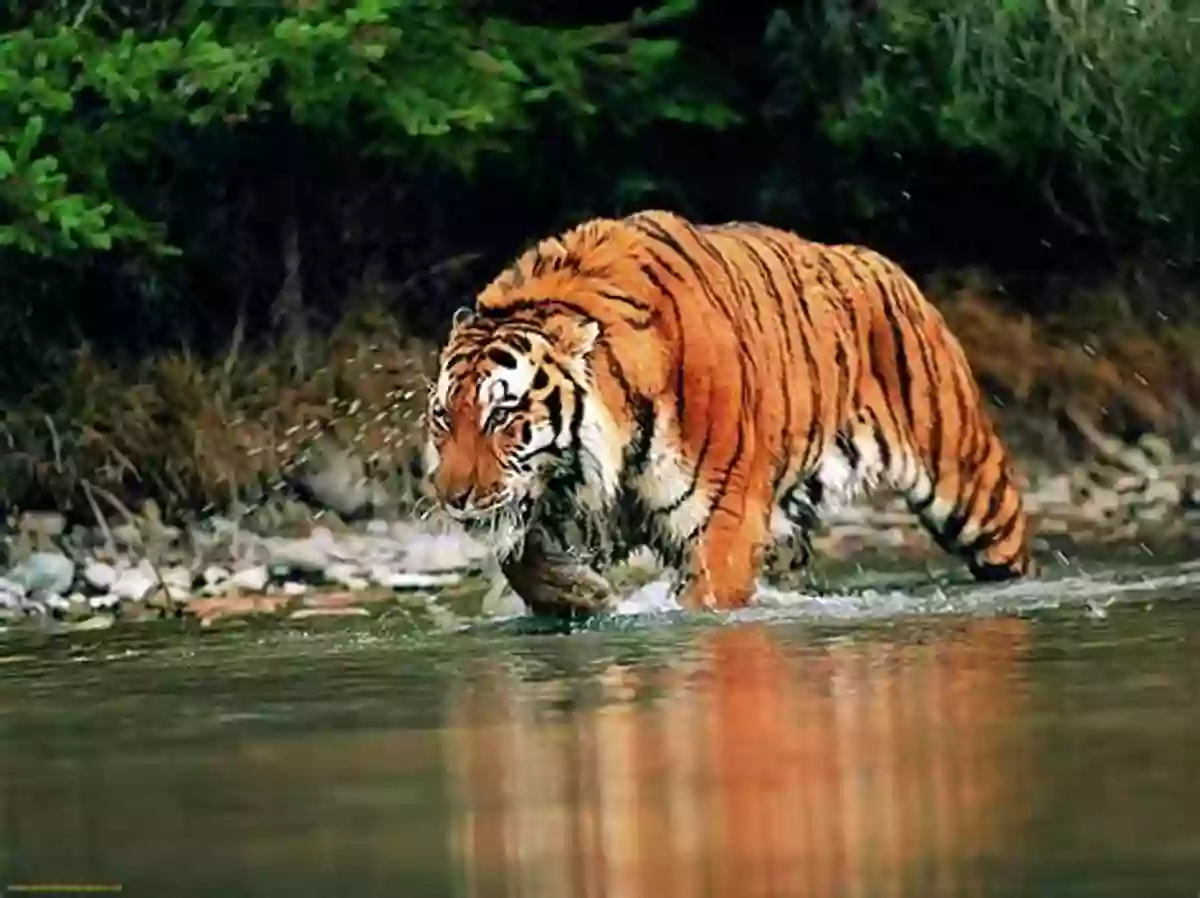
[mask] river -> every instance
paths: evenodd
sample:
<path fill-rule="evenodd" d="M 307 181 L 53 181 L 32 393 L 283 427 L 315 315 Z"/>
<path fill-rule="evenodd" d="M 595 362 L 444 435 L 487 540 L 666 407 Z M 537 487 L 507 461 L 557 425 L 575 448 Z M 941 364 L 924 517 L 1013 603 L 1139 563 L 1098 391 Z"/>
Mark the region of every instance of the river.
<path fill-rule="evenodd" d="M 734 615 L 626 614 L 565 635 L 512 620 L 476 620 L 450 633 L 382 618 L 199 630 L 149 624 L 64 636 L 11 634 L 0 640 L 0 880 L 16 895 L 33 887 L 70 886 L 148 896 L 575 896 L 756 898 L 770 896 L 1036 896 L 1195 897 L 1200 884 L 1200 562 L 1103 558 L 1027 585 L 888 585 L 886 577 L 819 597 L 782 599 Z"/>

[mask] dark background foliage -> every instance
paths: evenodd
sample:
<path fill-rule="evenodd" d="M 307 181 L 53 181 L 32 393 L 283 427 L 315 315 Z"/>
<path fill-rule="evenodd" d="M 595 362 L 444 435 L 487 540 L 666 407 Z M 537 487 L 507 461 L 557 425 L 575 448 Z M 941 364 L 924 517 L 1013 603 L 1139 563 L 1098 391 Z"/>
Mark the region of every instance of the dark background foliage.
<path fill-rule="evenodd" d="M 1189 292 L 1160 286 L 1188 282 L 1200 214 L 1200 71 L 1193 61 L 1200 25 L 1185 0 L 804 0 L 800 2 L 669 0 L 641 8 L 616 0 L 572 4 L 517 0 L 286 0 L 268 3 L 185 0 L 55 0 L 12 4 L 0 13 L 0 396 L 9 450 L 21 448 L 29 414 L 53 421 L 37 452 L 116 414 L 98 398 L 74 399 L 84 356 L 96 371 L 133 370 L 165 357 L 217 360 L 229 375 L 232 356 L 283 350 L 289 378 L 310 378 L 331 333 L 365 302 L 416 338 L 437 337 L 450 316 L 526 242 L 584 217 L 663 206 L 703 220 L 761 219 L 828 241 L 862 241 L 893 255 L 923 278 L 948 269 L 983 268 L 1003 284 L 1000 302 L 1015 315 L 1189 319 Z M 1159 286 L 1082 310 L 1057 283 L 1100 283 L 1124 270 Z"/>

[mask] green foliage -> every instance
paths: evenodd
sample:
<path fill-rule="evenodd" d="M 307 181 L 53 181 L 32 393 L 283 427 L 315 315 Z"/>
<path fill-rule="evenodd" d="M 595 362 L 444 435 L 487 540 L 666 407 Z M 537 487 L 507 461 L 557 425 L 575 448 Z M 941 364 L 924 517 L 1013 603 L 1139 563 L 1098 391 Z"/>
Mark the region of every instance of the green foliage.
<path fill-rule="evenodd" d="M 171 253 L 161 221 L 139 204 L 129 183 L 156 166 L 187 161 L 187 135 L 234 133 L 279 123 L 319 140 L 402 161 L 413 174 L 427 166 L 469 169 L 481 152 L 509 147 L 513 135 L 529 129 L 540 109 L 556 110 L 574 123 L 577 136 L 586 136 L 587 119 L 608 110 L 633 127 L 661 118 L 721 124 L 730 119 L 724 107 L 675 85 L 676 41 L 644 36 L 645 31 L 690 12 L 695 0 L 671 0 L 654 10 L 614 24 L 571 28 L 542 27 L 473 12 L 466 0 L 311 0 L 277 5 L 185 3 L 177 14 L 162 23 L 117 18 L 117 4 L 100 0 L 76 15 L 52 6 L 0 37 L 0 246 L 50 258 L 126 244 Z"/>
<path fill-rule="evenodd" d="M 819 113 L 824 136 L 846 153 L 869 147 L 916 161 L 923 154 L 973 154 L 996 162 L 1016 188 L 1038 190 L 1044 204 L 1079 232 L 1136 243 L 1152 236 L 1186 248 L 1200 231 L 1200 69 L 1194 57 L 1200 46 L 1200 19 L 1186 0 L 1102 0 L 1063 3 L 1045 0 L 888 0 L 871 16 L 855 14 L 851 0 L 823 0 L 818 15 L 802 22 L 779 10 L 767 34 L 781 73 L 792 83 L 811 78 L 823 95 Z"/>

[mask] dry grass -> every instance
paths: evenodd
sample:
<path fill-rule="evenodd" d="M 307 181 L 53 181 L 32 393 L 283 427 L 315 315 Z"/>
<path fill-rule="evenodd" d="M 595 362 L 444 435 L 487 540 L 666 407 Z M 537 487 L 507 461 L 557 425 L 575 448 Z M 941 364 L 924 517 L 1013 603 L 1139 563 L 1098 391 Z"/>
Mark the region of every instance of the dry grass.
<path fill-rule="evenodd" d="M 319 439 L 352 448 L 375 469 L 401 468 L 411 456 L 432 357 L 429 347 L 405 337 L 394 318 L 375 310 L 350 315 L 322 344 L 307 349 L 305 370 L 297 370 L 295 347 L 281 347 L 269 356 L 201 360 L 183 352 L 163 355 L 130 369 L 116 368 L 82 348 L 65 378 L 30 395 L 0 418 L 0 501 L 12 507 L 52 507 L 91 515 L 91 503 L 132 506 L 150 497 L 171 517 L 207 506 L 219 506 L 271 489 L 299 467 Z"/>
<path fill-rule="evenodd" d="M 117 368 L 81 348 L 66 377 L 31 394 L 0 417 L 0 503 L 11 508 L 57 508 L 91 521 L 97 504 L 104 515 L 152 498 L 168 518 L 252 499 L 290 479 L 317 443 L 350 449 L 375 473 L 405 470 L 414 458 L 427 377 L 433 372 L 433 347 L 407 337 L 394 317 L 376 310 L 351 314 L 332 334 L 303 353 L 304 370 L 296 370 L 297 347 L 282 346 L 268 356 L 231 355 L 210 361 L 179 352 L 151 359 L 133 368 Z M 1022 419 L 1045 422 L 1078 410 L 1110 433 L 1133 427 L 1169 431 L 1185 408 L 1200 406 L 1200 331 L 1195 325 L 1138 325 L 1124 295 L 1083 294 L 1058 307 L 1082 310 L 1041 320 L 1011 309 L 995 286 L 977 274 L 959 274 L 930 283 L 929 290 L 965 347 L 983 384 Z"/>
<path fill-rule="evenodd" d="M 1147 430 L 1168 434 L 1178 427 L 1187 409 L 1200 406 L 1200 327 L 1189 323 L 1154 322 L 1153 316 L 1138 313 L 1127 296 L 1113 286 L 1079 292 L 1056 305 L 1068 310 L 1042 319 L 1014 309 L 992 282 L 977 273 L 966 273 L 930 286 L 930 292 L 962 343 L 984 387 L 1027 416 L 1055 419 L 1067 413 L 1081 413 L 1106 430 L 1114 433 Z"/>

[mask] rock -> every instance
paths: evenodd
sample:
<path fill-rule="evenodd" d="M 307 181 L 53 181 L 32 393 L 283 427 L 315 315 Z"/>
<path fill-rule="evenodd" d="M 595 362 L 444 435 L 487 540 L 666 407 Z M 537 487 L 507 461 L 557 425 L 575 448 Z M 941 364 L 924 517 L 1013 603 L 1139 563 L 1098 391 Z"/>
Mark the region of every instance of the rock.
<path fill-rule="evenodd" d="M 66 526 L 66 519 L 62 514 L 52 511 L 28 511 L 22 513 L 18 519 L 17 526 L 18 531 L 35 535 L 43 542 L 60 537 L 64 533 Z"/>
<path fill-rule="evenodd" d="M 458 571 L 477 568 L 489 557 L 487 548 L 464 533 L 427 534 L 413 533 L 404 541 L 401 566 L 407 571 L 434 572 Z"/>
<path fill-rule="evenodd" d="M 143 544 L 143 536 L 141 530 L 135 522 L 127 522 L 111 528 L 112 535 L 117 543 L 123 548 L 135 550 L 140 549 Z"/>
<path fill-rule="evenodd" d="M 325 571 L 325 577 L 331 582 L 336 583 L 352 590 L 362 590 L 367 588 L 371 585 L 369 580 L 362 576 L 359 567 L 352 563 L 336 562 L 329 565 Z"/>
<path fill-rule="evenodd" d="M 115 623 L 115 617 L 110 614 L 97 614 L 95 615 L 70 625 L 70 629 L 74 631 L 88 631 L 108 629 Z"/>
<path fill-rule="evenodd" d="M 326 542 L 312 537 L 306 539 L 273 539 L 267 545 L 269 564 L 273 567 L 280 567 L 290 571 L 297 571 L 307 573 L 319 573 L 324 571 L 331 559 Z"/>
<path fill-rule="evenodd" d="M 115 596 L 120 600 L 134 602 L 142 602 L 149 598 L 159 587 L 158 577 L 153 568 L 148 561 L 142 561 L 137 567 L 119 572 L 117 578 L 109 590 L 109 594 Z"/>
<path fill-rule="evenodd" d="M 23 586 L 27 594 L 36 591 L 42 591 L 63 594 L 69 590 L 74 580 L 75 564 L 71 559 L 61 553 L 47 552 L 34 552 L 9 572 L 6 578 Z"/>
<path fill-rule="evenodd" d="M 1073 490 L 1072 479 L 1069 474 L 1061 474 L 1045 478 L 1029 493 L 1029 502 L 1032 507 L 1059 506 L 1071 505 L 1073 498 Z"/>
<path fill-rule="evenodd" d="M 88 600 L 88 606 L 94 610 L 106 610 L 114 608 L 120 603 L 120 597 L 113 594 L 105 594 L 90 597 Z"/>
<path fill-rule="evenodd" d="M 290 597 L 295 597 L 302 596 L 309 591 L 306 584 L 293 581 L 287 581 L 282 584 L 281 589 L 283 595 Z"/>
<path fill-rule="evenodd" d="M 248 592 L 263 592 L 268 584 L 270 577 L 267 567 L 259 565 L 235 572 L 226 580 L 224 585 Z"/>
<path fill-rule="evenodd" d="M 1104 520 L 1121 507 L 1121 501 L 1119 496 L 1114 490 L 1101 488 L 1097 488 L 1082 504 L 1079 509 L 1081 516 L 1090 521 Z"/>
<path fill-rule="evenodd" d="M 428 573 L 392 570 L 381 566 L 372 567 L 369 575 L 371 582 L 383 587 L 395 590 L 437 589 L 455 585 L 462 581 L 462 574 L 457 572 L 441 573 Z"/>
<path fill-rule="evenodd" d="M 64 613 L 68 612 L 71 608 L 71 604 L 68 599 L 60 595 L 53 593 L 45 593 L 39 597 L 42 604 L 49 610 Z"/>
<path fill-rule="evenodd" d="M 388 522 L 384 520 L 376 518 L 368 521 L 365 528 L 367 533 L 373 536 L 380 537 L 385 537 L 389 535 L 390 530 L 390 526 Z"/>
<path fill-rule="evenodd" d="M 1148 504 L 1166 506 L 1172 508 L 1182 506 L 1184 497 L 1182 487 L 1177 482 L 1166 480 L 1153 480 L 1148 484 L 1143 499 Z"/>
<path fill-rule="evenodd" d="M 176 566 L 165 570 L 162 575 L 163 586 L 168 596 L 172 601 L 179 602 L 185 600 L 193 593 L 193 576 L 186 567 Z"/>
<path fill-rule="evenodd" d="M 29 592 L 24 585 L 0 576 L 0 595 L 9 595 L 17 599 L 23 598 Z"/>
<path fill-rule="evenodd" d="M 24 592 L 23 588 L 19 593 L 16 589 L 10 589 L 2 583 L 0 583 L 0 610 L 16 610 L 22 608 L 24 597 Z"/>
<path fill-rule="evenodd" d="M 116 568 L 109 564 L 95 561 L 91 561 L 83 566 L 82 575 L 84 582 L 98 592 L 108 592 L 119 576 Z"/>
<path fill-rule="evenodd" d="M 290 614 L 289 618 L 295 620 L 317 617 L 345 617 L 350 616 L 369 617 L 370 613 L 367 609 L 356 606 L 347 606 L 345 607 L 308 607 L 297 609 Z"/>
<path fill-rule="evenodd" d="M 214 586 L 228 579 L 231 575 L 230 571 L 226 568 L 216 565 L 208 565 L 201 574 L 201 578 L 206 586 Z"/>

